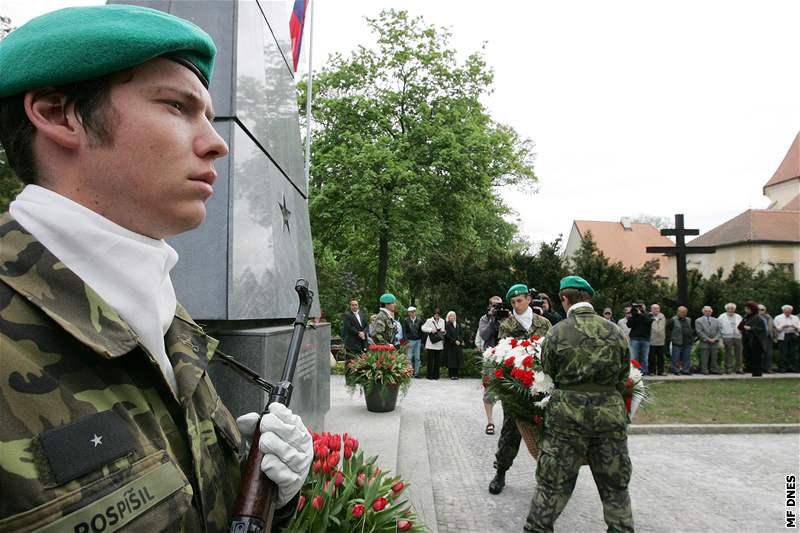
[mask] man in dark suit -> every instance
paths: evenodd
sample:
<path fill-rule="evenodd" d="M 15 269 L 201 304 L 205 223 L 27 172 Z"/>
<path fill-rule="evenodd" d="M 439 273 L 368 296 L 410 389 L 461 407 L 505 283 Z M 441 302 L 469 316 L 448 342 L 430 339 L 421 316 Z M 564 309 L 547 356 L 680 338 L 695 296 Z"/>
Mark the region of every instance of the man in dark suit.
<path fill-rule="evenodd" d="M 404 337 L 408 344 L 408 355 L 409 361 L 414 369 L 414 377 L 418 379 L 421 362 L 421 350 L 423 333 L 420 329 L 425 322 L 417 316 L 417 311 L 416 307 L 412 306 L 407 309 L 408 317 L 402 321 L 402 330 Z"/>
<path fill-rule="evenodd" d="M 365 316 L 359 311 L 359 301 L 354 298 L 349 301 L 350 311 L 343 313 L 343 339 L 345 350 L 345 356 L 346 366 L 352 358 L 356 357 L 366 349 L 367 345 L 367 337 L 369 324 Z M 349 368 L 346 368 L 345 374 L 345 378 L 349 383 Z"/>

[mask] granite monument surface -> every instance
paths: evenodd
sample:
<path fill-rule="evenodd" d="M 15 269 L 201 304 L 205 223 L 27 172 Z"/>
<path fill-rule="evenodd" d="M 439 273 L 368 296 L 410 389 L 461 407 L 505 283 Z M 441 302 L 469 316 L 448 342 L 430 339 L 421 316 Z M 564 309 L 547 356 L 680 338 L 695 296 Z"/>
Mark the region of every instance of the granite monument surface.
<path fill-rule="evenodd" d="M 297 278 L 308 279 L 311 290 L 318 294 L 313 254 L 294 77 L 289 34 L 289 4 L 284 1 L 241 0 L 125 0 L 108 2 L 134 4 L 168 12 L 197 24 L 211 35 L 218 49 L 214 75 L 209 88 L 216 116 L 214 126 L 230 147 L 229 155 L 214 164 L 219 176 L 214 185 L 215 193 L 207 205 L 207 218 L 200 228 L 168 240 L 181 256 L 172 276 L 177 296 L 196 321 L 221 342 L 219 347 L 272 382 L 280 379 L 299 301 L 294 289 Z M 329 361 L 330 325 L 323 324 L 307 329 L 297 369 L 291 407 L 312 429 L 321 431 L 329 404 Z M 268 396 L 223 365 L 212 365 L 210 373 L 223 401 L 235 415 L 263 409 Z M 319 302 L 315 300 L 310 316 L 319 316 Z"/>

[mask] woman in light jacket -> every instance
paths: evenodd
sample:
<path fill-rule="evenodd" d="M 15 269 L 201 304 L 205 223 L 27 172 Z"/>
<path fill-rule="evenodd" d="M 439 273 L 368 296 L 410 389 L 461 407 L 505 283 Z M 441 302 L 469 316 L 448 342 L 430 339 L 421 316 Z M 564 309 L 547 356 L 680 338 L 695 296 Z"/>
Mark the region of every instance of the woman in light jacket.
<path fill-rule="evenodd" d="M 427 354 L 427 379 L 435 380 L 439 380 L 439 364 L 442 359 L 444 346 L 445 326 L 445 322 L 440 315 L 440 310 L 437 306 L 434 311 L 434 315 L 426 320 L 421 329 L 427 334 L 427 337 L 425 346 Z"/>
<path fill-rule="evenodd" d="M 445 350 L 444 354 L 446 359 L 448 370 L 448 374 L 451 380 L 458 380 L 460 369 L 464 367 L 463 340 L 463 326 L 457 322 L 456 312 L 451 311 L 446 314 L 445 339 Z"/>

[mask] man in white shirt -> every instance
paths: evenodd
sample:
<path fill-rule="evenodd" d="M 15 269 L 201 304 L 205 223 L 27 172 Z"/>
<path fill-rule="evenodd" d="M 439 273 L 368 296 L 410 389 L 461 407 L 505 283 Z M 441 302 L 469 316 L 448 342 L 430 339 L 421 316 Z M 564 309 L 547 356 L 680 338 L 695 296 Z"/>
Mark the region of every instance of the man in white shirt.
<path fill-rule="evenodd" d="M 782 314 L 774 318 L 774 327 L 778 331 L 779 355 L 779 364 L 778 373 L 799 372 L 798 366 L 797 341 L 800 332 L 800 317 L 796 316 L 792 314 L 793 308 L 790 304 L 782 306 Z"/>
<path fill-rule="evenodd" d="M 727 303 L 725 307 L 726 312 L 719 315 L 718 319 L 721 329 L 721 333 L 725 349 L 724 363 L 725 367 L 725 374 L 735 373 L 744 375 L 742 359 L 742 337 L 738 327 L 743 318 L 736 311 L 736 305 L 733 303 Z"/>

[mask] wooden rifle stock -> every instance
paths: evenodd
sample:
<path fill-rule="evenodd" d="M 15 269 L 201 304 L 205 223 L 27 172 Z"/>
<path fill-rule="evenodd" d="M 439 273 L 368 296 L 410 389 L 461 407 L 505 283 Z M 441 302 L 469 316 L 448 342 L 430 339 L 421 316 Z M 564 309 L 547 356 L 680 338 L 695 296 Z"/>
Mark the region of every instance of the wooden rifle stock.
<path fill-rule="evenodd" d="M 241 480 L 239 490 L 233 510 L 229 533 L 268 533 L 271 529 L 278 493 L 278 487 L 263 474 L 260 467 L 263 457 L 259 447 L 261 418 L 268 412 L 269 405 L 276 402 L 289 406 L 293 388 L 292 382 L 314 293 L 308 289 L 308 282 L 300 278 L 295 287 L 299 297 L 300 303 L 281 381 L 274 386 L 268 402 L 256 425 L 250 445 L 250 449 Z"/>

